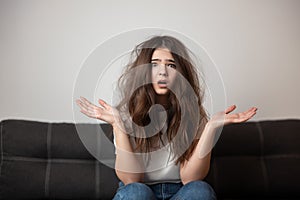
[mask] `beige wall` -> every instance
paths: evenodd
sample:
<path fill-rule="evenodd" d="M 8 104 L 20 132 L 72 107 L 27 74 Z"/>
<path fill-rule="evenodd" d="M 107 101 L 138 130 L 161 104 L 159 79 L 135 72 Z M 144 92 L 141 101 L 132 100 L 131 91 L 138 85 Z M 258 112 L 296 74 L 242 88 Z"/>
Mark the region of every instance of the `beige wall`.
<path fill-rule="evenodd" d="M 260 109 L 254 120 L 290 118 L 300 118 L 300 61 L 299 57 L 300 47 L 300 1 L 294 0 L 256 0 L 252 1 L 240 0 L 214 1 L 137 1 L 67 1 L 0 0 L 0 89 L 1 93 L 0 106 L 0 119 L 15 118 L 54 121 L 73 121 L 72 101 L 73 84 L 84 60 L 95 47 L 112 36 L 128 30 L 145 27 L 159 27 L 178 31 L 192 38 L 205 48 L 218 67 L 224 81 L 228 105 L 237 104 L 239 112 L 251 106 L 256 106 Z"/>

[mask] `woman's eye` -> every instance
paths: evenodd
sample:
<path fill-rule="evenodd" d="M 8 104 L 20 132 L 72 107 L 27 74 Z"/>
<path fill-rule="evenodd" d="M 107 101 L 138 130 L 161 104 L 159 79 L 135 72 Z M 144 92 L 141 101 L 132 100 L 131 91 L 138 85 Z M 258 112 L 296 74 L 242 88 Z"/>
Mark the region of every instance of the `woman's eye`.
<path fill-rule="evenodd" d="M 159 65 L 156 63 L 151 63 L 152 67 L 155 67 Z"/>
<path fill-rule="evenodd" d="M 167 64 L 167 66 L 172 68 L 176 69 L 176 65 L 174 64 Z"/>

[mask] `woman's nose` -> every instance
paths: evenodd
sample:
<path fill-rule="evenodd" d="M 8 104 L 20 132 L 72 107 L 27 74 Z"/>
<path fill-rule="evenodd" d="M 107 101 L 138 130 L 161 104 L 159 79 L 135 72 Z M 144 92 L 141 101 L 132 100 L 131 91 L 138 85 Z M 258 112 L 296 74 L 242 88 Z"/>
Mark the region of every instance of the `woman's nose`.
<path fill-rule="evenodd" d="M 167 76 L 168 75 L 167 71 L 166 66 L 165 64 L 161 64 L 159 67 L 159 73 L 157 73 L 161 76 Z"/>

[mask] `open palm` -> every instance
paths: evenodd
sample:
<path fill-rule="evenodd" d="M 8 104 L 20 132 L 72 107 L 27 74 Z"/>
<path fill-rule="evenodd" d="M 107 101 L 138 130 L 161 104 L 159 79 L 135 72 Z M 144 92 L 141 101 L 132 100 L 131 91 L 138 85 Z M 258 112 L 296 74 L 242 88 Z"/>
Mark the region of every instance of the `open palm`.
<path fill-rule="evenodd" d="M 100 105 L 101 106 L 97 106 L 93 104 L 85 98 L 84 97 L 80 97 L 80 99 L 77 99 L 76 102 L 78 106 L 79 106 L 81 110 L 79 111 L 81 112 L 87 116 L 91 118 L 102 120 L 112 125 L 115 125 L 117 121 L 118 123 L 119 121 L 119 112 L 113 107 L 109 105 L 104 101 L 100 99 L 99 98 L 98 102 Z"/>
<path fill-rule="evenodd" d="M 218 126 L 225 125 L 232 123 L 237 123 L 244 122 L 250 119 L 256 114 L 257 108 L 255 107 L 253 107 L 249 109 L 246 111 L 238 113 L 230 113 L 236 109 L 236 107 L 237 106 L 233 105 L 229 107 L 224 111 L 216 114 L 209 120 L 209 123 L 216 127 Z"/>

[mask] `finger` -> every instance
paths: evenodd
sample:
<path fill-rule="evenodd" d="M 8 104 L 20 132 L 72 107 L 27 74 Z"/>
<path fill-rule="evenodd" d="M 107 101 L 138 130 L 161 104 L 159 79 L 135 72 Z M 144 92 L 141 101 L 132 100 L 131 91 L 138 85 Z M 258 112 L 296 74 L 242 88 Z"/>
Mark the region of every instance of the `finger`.
<path fill-rule="evenodd" d="M 252 113 L 249 117 L 249 119 L 253 117 L 256 113 L 255 111 L 254 113 Z"/>
<path fill-rule="evenodd" d="M 77 99 L 76 101 L 77 105 L 81 105 L 85 103 L 80 99 Z"/>
<path fill-rule="evenodd" d="M 242 118 L 245 119 L 242 121 L 246 121 L 252 118 L 256 113 L 257 108 L 252 108 L 250 109 L 246 112 L 242 114 Z"/>
<path fill-rule="evenodd" d="M 76 104 L 82 109 L 82 108 L 86 108 L 86 104 L 85 106 L 84 103 L 80 100 L 76 100 Z"/>
<path fill-rule="evenodd" d="M 89 108 L 85 105 L 81 103 L 80 105 L 81 111 L 83 111 L 87 113 L 90 113 Z"/>
<path fill-rule="evenodd" d="M 76 101 L 75 101 L 78 106 L 80 106 L 81 101 L 79 100 L 81 99 L 76 99 Z"/>
<path fill-rule="evenodd" d="M 84 110 L 80 110 L 80 112 L 91 118 L 95 118 L 95 115 L 89 112 Z"/>
<path fill-rule="evenodd" d="M 256 109 L 252 110 L 252 111 L 248 113 L 249 118 L 252 118 L 256 113 L 257 109 Z"/>
<path fill-rule="evenodd" d="M 80 97 L 80 98 L 77 102 L 83 107 L 87 109 L 88 109 L 88 108 L 91 104 L 88 100 L 82 97 Z"/>
<path fill-rule="evenodd" d="M 89 106 L 83 102 L 81 101 L 77 101 L 77 103 L 80 108 L 88 111 L 89 110 Z"/>
<path fill-rule="evenodd" d="M 80 97 L 83 103 L 81 104 L 87 109 L 92 110 L 96 110 L 103 109 L 93 104 L 89 101 L 83 97 Z"/>
<path fill-rule="evenodd" d="M 236 107 L 236 105 L 232 105 L 225 110 L 225 114 L 227 114 L 233 111 Z"/>
<path fill-rule="evenodd" d="M 106 109 L 110 109 L 110 107 L 106 102 L 101 99 L 98 100 L 98 101 L 100 105 L 104 107 Z"/>
<path fill-rule="evenodd" d="M 254 111 L 255 113 L 257 109 L 254 107 L 251 108 L 246 111 L 240 113 L 241 116 L 248 116 L 252 114 Z"/>
<path fill-rule="evenodd" d="M 84 103 L 89 106 L 94 106 L 94 104 L 93 104 L 85 98 L 84 97 L 80 97 L 80 98 L 82 101 Z"/>
<path fill-rule="evenodd" d="M 246 114 L 248 116 L 250 116 L 250 118 L 254 116 L 256 114 L 257 108 L 254 107 L 250 109 L 249 110 Z"/>
<path fill-rule="evenodd" d="M 85 109 L 87 108 L 82 108 L 81 111 L 83 113 L 90 117 L 95 118 L 99 119 L 98 118 L 103 114 L 97 109 L 97 110 L 91 108 Z"/>
<path fill-rule="evenodd" d="M 81 109 L 82 110 L 83 110 L 88 113 L 91 114 L 100 112 L 101 110 L 99 109 L 102 109 L 95 106 L 89 105 L 88 105 L 83 102 L 79 101 L 77 101 L 78 104 Z"/>
<path fill-rule="evenodd" d="M 252 112 L 257 110 L 257 108 L 256 107 L 252 107 L 248 109 L 248 112 Z"/>

